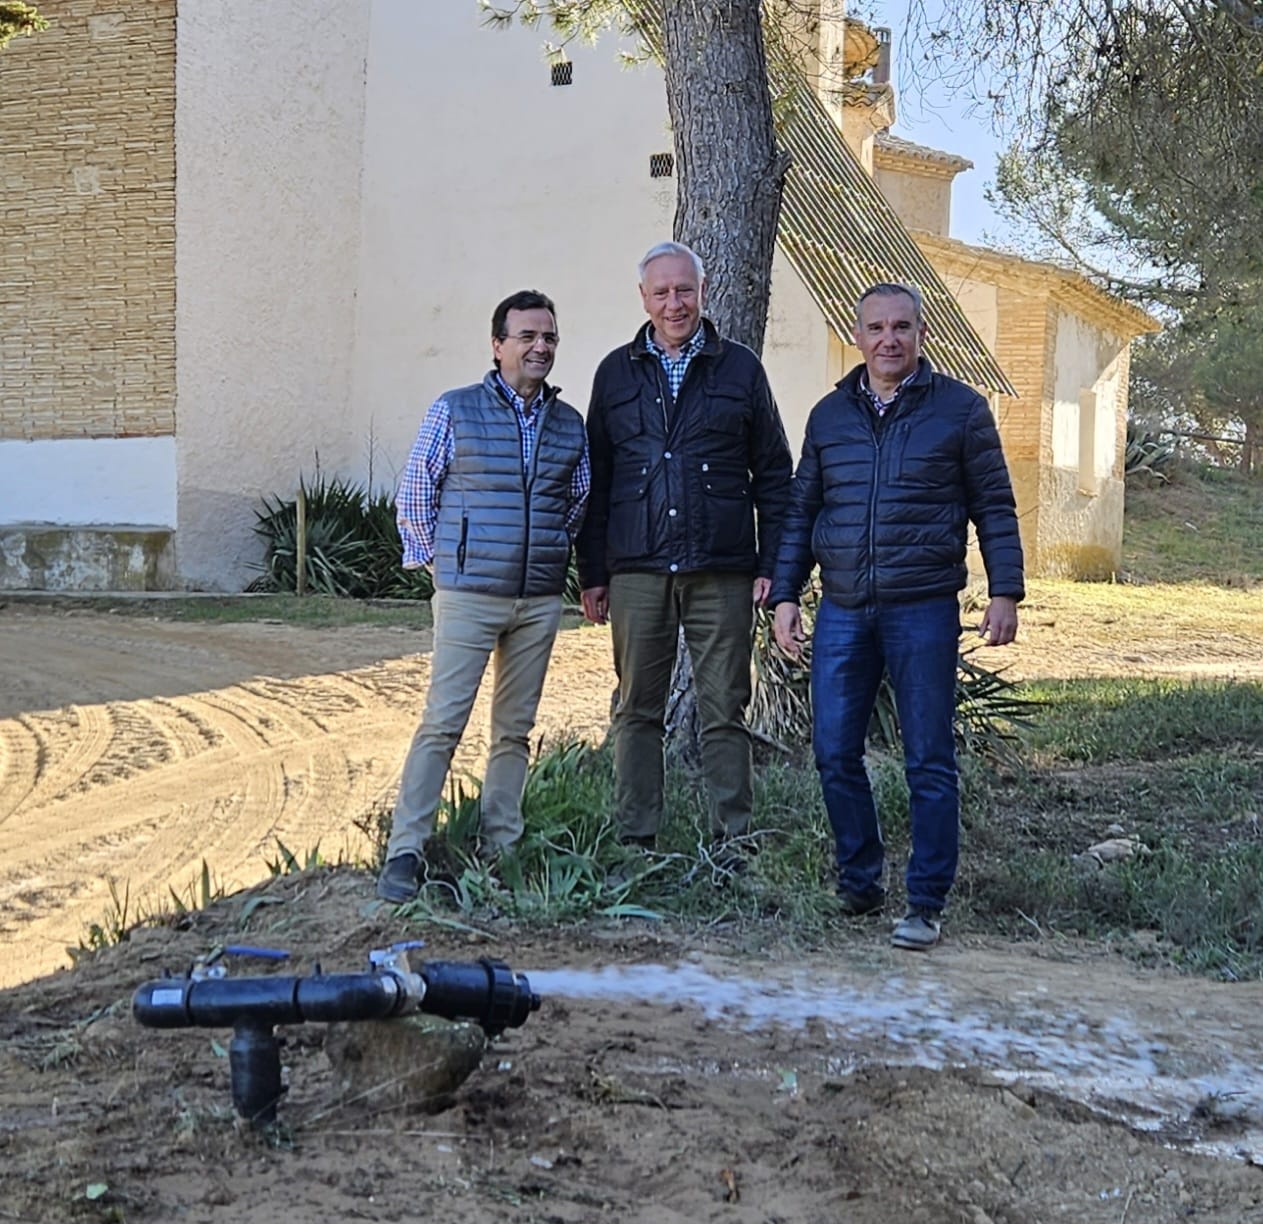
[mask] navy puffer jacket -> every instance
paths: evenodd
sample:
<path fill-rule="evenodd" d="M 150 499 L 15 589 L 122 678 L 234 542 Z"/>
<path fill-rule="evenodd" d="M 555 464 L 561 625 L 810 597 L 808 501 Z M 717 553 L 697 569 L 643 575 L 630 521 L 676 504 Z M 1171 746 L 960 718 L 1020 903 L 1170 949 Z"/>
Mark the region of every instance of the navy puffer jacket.
<path fill-rule="evenodd" d="M 995 422 L 984 398 L 965 384 L 935 372 L 923 357 L 915 376 L 880 422 L 859 385 L 864 366 L 858 366 L 811 411 L 780 543 L 770 603 L 797 600 L 815 562 L 819 564 L 824 595 L 842 606 L 905 602 L 958 592 L 967 582 L 967 526 L 974 522 L 991 594 L 1020 600 L 1024 596 L 1023 558 L 1013 493 Z"/>

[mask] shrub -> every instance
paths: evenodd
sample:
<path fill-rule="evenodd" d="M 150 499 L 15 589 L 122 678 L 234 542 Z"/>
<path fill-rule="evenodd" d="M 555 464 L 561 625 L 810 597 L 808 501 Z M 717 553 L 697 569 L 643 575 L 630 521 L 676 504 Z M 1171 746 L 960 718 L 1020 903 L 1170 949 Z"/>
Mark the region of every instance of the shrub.
<path fill-rule="evenodd" d="M 402 545 L 397 525 L 395 499 L 391 492 L 370 493 L 361 485 L 338 478 L 328 479 L 319 474 L 310 486 L 300 478 L 300 493 L 306 504 L 305 587 L 315 593 L 357 598 L 429 599 L 434 589 L 429 574 L 423 570 L 404 570 L 400 564 Z M 298 518 L 297 500 L 265 497 L 254 529 L 267 543 L 262 577 L 250 585 L 253 590 L 290 591 L 297 590 Z"/>

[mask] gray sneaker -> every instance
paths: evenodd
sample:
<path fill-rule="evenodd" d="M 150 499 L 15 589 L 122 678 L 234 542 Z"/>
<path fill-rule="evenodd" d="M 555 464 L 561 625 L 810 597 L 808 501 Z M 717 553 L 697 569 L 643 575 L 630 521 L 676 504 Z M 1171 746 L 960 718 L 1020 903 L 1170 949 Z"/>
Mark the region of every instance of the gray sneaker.
<path fill-rule="evenodd" d="M 910 907 L 903 919 L 895 926 L 891 939 L 892 946 L 903 949 L 925 951 L 936 945 L 940 941 L 941 918 L 940 911 L 922 907 Z"/>
<path fill-rule="evenodd" d="M 405 852 L 389 859 L 384 866 L 376 884 L 376 893 L 379 898 L 395 904 L 403 904 L 415 899 L 419 891 L 419 876 L 422 863 L 421 857 L 413 852 Z"/>

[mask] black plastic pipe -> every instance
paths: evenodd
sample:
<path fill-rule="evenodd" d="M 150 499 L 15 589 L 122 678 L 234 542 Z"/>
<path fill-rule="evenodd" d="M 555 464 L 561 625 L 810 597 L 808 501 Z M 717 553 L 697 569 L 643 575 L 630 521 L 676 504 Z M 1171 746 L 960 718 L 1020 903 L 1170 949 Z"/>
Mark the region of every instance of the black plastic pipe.
<path fill-rule="evenodd" d="M 473 963 L 434 961 L 412 970 L 400 946 L 370 955 L 380 967 L 371 972 L 324 975 L 229 978 L 218 965 L 209 973 L 204 965 L 185 978 L 166 977 L 142 983 L 133 996 L 133 1015 L 139 1023 L 153 1028 L 232 1027 L 235 1034 L 229 1048 L 232 1095 L 237 1112 L 257 1125 L 275 1122 L 277 1103 L 283 1093 L 278 1039 L 273 1030 L 277 1024 L 385 1019 L 417 1010 L 455 1020 L 473 1020 L 491 1037 L 522 1024 L 541 1004 L 525 976 L 514 972 L 501 962 L 485 959 Z"/>
<path fill-rule="evenodd" d="M 132 1013 L 141 1024 L 156 1028 L 204 1027 L 231 1027 L 243 1017 L 265 1025 L 387 1018 L 401 1011 L 407 998 L 394 974 L 365 972 L 305 977 L 262 977 L 191 979 L 164 978 L 146 982 L 135 991 Z"/>

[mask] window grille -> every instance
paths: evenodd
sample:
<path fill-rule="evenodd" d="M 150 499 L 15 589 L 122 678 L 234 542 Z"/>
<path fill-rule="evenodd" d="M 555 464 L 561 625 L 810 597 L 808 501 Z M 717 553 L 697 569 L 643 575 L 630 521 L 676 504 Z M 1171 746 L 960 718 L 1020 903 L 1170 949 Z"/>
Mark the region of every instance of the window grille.
<path fill-rule="evenodd" d="M 573 63 L 569 61 L 562 61 L 551 64 L 551 86 L 570 86 L 573 82 Z"/>
<path fill-rule="evenodd" d="M 650 156 L 650 177 L 671 177 L 674 172 L 674 156 L 670 153 L 657 153 Z"/>

